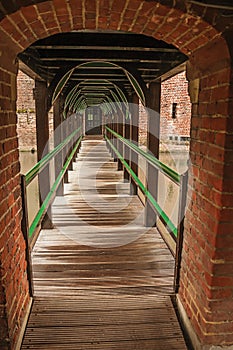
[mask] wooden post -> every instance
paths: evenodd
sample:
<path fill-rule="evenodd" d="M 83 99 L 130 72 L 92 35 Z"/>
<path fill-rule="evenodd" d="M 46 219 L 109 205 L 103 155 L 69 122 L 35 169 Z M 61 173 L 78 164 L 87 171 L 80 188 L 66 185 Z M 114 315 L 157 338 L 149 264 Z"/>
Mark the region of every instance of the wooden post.
<path fill-rule="evenodd" d="M 128 139 L 129 141 L 130 137 L 130 122 L 129 118 L 127 119 L 125 119 L 124 126 L 124 138 Z M 123 150 L 124 155 L 124 159 L 130 164 L 130 152 L 129 148 L 125 145 L 124 144 Z M 130 178 L 128 171 L 124 168 L 124 178 L 125 182 L 128 182 Z"/>
<path fill-rule="evenodd" d="M 138 145 L 138 133 L 139 113 L 139 99 L 138 97 L 135 93 L 132 97 L 131 111 L 130 132 L 130 140 L 136 145 Z M 130 153 L 130 165 L 135 174 L 138 175 L 138 154 L 131 150 Z M 135 182 L 134 182 L 132 178 L 130 178 L 131 185 L 130 188 L 130 193 L 131 195 L 135 195 L 137 194 L 137 190 L 138 188 Z"/>
<path fill-rule="evenodd" d="M 121 112 L 119 109 L 118 113 L 118 117 L 117 122 L 118 120 L 117 126 L 117 130 L 118 134 L 123 135 L 123 117 Z M 123 155 L 123 146 L 122 141 L 118 139 L 118 147 L 117 147 L 120 154 Z M 118 170 L 123 170 L 123 166 L 122 162 L 118 159 Z"/>
<path fill-rule="evenodd" d="M 35 98 L 36 120 L 37 147 L 37 158 L 39 162 L 49 151 L 49 122 L 47 106 L 47 84 L 46 82 L 35 80 Z M 38 177 L 39 181 L 40 205 L 42 205 L 43 201 L 50 190 L 50 165 L 48 164 L 41 172 Z M 40 227 L 48 229 L 53 227 L 51 219 L 51 206 L 49 206 Z"/>
<path fill-rule="evenodd" d="M 65 140 L 68 135 L 69 130 L 68 129 L 68 115 L 63 125 L 64 125 L 63 130 L 63 140 Z M 69 145 L 68 145 L 63 148 L 63 158 L 64 162 L 67 160 Z M 68 169 L 67 169 L 64 175 L 64 183 L 68 183 Z"/>
<path fill-rule="evenodd" d="M 151 83 L 149 87 L 149 93 L 147 107 L 149 108 L 148 113 L 147 141 L 147 150 L 157 158 L 159 158 L 159 149 L 160 127 L 160 105 L 161 89 L 161 85 L 160 81 L 155 83 Z M 157 200 L 158 185 L 158 171 L 151 165 L 147 162 L 147 188 L 153 197 Z M 156 222 L 156 213 L 153 207 L 146 197 L 145 212 L 145 225 L 149 227 L 155 226 Z"/>
<path fill-rule="evenodd" d="M 68 136 L 74 131 L 73 127 L 72 122 L 74 115 L 73 117 L 73 112 L 70 116 L 69 114 L 68 123 L 68 133 L 67 137 Z M 67 156 L 69 156 L 70 152 L 72 151 L 73 145 L 73 139 L 71 139 L 68 145 L 68 152 Z M 71 161 L 68 167 L 68 170 L 73 170 L 73 162 Z"/>
<path fill-rule="evenodd" d="M 64 102 L 62 98 L 60 96 L 55 102 L 53 109 L 54 113 L 54 147 L 55 147 L 62 142 L 62 126 L 61 126 L 63 119 L 63 114 L 62 116 Z M 61 151 L 55 158 L 54 162 L 55 164 L 55 177 L 56 179 L 61 170 L 64 163 L 63 160 L 63 152 Z M 57 196 L 63 196 L 64 194 L 64 185 L 63 178 L 56 192 Z"/>
<path fill-rule="evenodd" d="M 21 223 L 21 227 L 24 237 L 26 248 L 27 271 L 27 275 L 29 284 L 29 293 L 32 298 L 34 293 L 33 282 L 32 264 L 31 257 L 31 248 L 29 242 L 29 224 L 28 217 L 27 196 L 26 187 L 25 176 L 21 174 L 21 185 L 22 203 L 22 207 L 23 215 Z"/>
<path fill-rule="evenodd" d="M 117 127 L 118 115 L 114 114 L 113 125 L 113 129 L 116 133 L 117 131 Z M 118 142 L 117 137 L 113 136 L 113 144 L 117 150 L 118 144 Z M 117 162 L 118 158 L 115 152 L 113 153 L 114 157 L 114 162 Z"/>
<path fill-rule="evenodd" d="M 183 174 L 181 176 L 179 195 L 179 201 L 178 222 L 178 231 L 176 247 L 175 271 L 174 282 L 174 289 L 177 294 L 179 290 L 180 273 L 181 263 L 181 258 L 183 242 L 184 222 L 185 213 L 188 183 L 188 170 Z"/>

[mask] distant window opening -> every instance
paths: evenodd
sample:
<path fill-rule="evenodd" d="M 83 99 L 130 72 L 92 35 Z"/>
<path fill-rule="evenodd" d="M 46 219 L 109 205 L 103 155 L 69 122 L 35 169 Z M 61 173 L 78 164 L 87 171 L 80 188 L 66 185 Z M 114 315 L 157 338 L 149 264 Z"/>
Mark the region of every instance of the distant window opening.
<path fill-rule="evenodd" d="M 176 119 L 177 117 L 177 103 L 173 103 L 172 106 L 172 119 Z"/>

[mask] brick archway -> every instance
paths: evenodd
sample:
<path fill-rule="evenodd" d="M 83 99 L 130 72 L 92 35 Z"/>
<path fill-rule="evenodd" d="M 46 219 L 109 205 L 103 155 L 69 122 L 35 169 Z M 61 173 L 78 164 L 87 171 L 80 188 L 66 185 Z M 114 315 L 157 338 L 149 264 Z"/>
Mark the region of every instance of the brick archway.
<path fill-rule="evenodd" d="M 233 204 L 232 196 L 233 190 L 230 174 L 232 174 L 232 134 L 233 130 L 232 103 L 232 75 L 230 51 L 227 42 L 216 29 L 199 17 L 162 5 L 158 2 L 150 2 L 134 0 L 124 1 L 113 1 L 111 7 L 109 1 L 96 1 L 93 7 L 93 1 L 53 0 L 26 7 L 4 18 L 0 23 L 0 67 L 1 96 L 0 125 L 1 146 L 0 151 L 2 192 L 0 222 L 1 227 L 0 244 L 0 304 L 4 310 L 0 322 L 3 331 L 0 342 L 7 349 L 8 344 L 5 339 L 9 338 L 12 345 L 16 342 L 22 317 L 29 302 L 24 250 L 25 246 L 20 227 L 21 211 L 15 108 L 16 92 L 17 54 L 39 39 L 61 32 L 86 29 L 97 30 L 115 30 L 128 31 L 148 35 L 175 45 L 190 58 L 188 68 L 188 78 L 190 82 L 190 94 L 192 99 L 191 156 L 194 177 L 192 185 L 189 189 L 190 203 L 187 213 L 179 297 L 196 333 L 203 344 L 214 344 L 218 345 L 233 344 L 232 324 L 233 316 L 226 311 L 232 306 L 233 278 L 228 266 L 232 269 L 232 247 L 233 240 L 230 230 L 232 230 Z"/>

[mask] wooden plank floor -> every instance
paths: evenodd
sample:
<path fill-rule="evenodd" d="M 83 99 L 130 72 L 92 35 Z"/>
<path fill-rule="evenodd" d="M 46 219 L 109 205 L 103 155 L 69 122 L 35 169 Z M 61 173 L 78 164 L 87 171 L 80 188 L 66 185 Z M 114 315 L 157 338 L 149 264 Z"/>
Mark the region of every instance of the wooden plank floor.
<path fill-rule="evenodd" d="M 84 141 L 78 159 L 69 175 L 69 182 L 66 186 L 65 196 L 56 198 L 53 208 L 53 218 L 55 225 L 54 230 L 43 230 L 34 248 L 32 259 L 33 263 L 35 298 L 31 314 L 21 349 L 62 349 L 66 350 L 87 349 L 125 349 L 157 349 L 187 349 L 171 301 L 174 267 L 174 260 L 162 239 L 155 228 L 147 229 L 143 226 L 143 207 L 137 196 L 129 196 L 129 185 L 123 182 L 123 173 L 116 170 L 116 165 L 110 157 L 104 141 L 91 138 Z"/>

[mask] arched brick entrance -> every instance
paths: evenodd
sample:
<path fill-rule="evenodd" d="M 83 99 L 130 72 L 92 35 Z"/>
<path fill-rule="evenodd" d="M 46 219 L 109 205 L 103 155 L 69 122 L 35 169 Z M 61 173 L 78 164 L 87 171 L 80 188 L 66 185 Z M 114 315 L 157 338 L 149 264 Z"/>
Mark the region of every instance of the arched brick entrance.
<path fill-rule="evenodd" d="M 191 15 L 185 10 L 162 5 L 158 1 L 150 2 L 134 0 L 125 1 L 117 0 L 112 1 L 104 0 L 97 1 L 53 0 L 26 7 L 4 18 L 0 24 L 0 97 L 1 101 L 0 118 L 0 158 L 1 162 L 0 177 L 1 187 L 0 232 L 0 324 L 1 328 L 0 339 L 1 349 L 13 348 L 18 336 L 21 323 L 29 302 L 25 255 L 25 246 L 20 226 L 21 216 L 21 202 L 19 169 L 16 130 L 16 92 L 17 54 L 37 40 L 61 32 L 85 29 L 130 31 L 147 35 L 163 40 L 176 46 L 190 58 L 188 66 L 188 78 L 190 82 L 190 93 L 193 104 L 192 111 L 191 144 L 191 157 L 194 178 L 190 182 L 189 192 L 190 202 L 186 217 L 181 276 L 181 286 L 178 297 L 194 329 L 202 344 L 233 345 L 233 313 L 228 311 L 233 309 L 233 257 L 233 238 L 232 234 L 233 222 L 233 193 L 232 172 L 233 168 L 232 147 L 233 124 L 232 58 L 232 50 L 231 35 L 221 36 L 221 25 L 216 29 L 198 16 Z"/>

